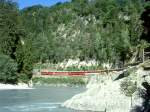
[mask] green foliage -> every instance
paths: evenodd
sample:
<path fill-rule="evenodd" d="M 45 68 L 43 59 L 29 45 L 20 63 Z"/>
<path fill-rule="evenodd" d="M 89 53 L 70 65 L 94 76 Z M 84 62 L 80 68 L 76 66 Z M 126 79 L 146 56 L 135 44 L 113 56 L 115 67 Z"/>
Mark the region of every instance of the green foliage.
<path fill-rule="evenodd" d="M 1 53 L 0 58 L 0 82 L 5 83 L 9 83 L 7 82 L 12 83 L 16 83 L 17 81 L 17 63 L 9 57 L 5 55 L 3 55 Z"/>
<path fill-rule="evenodd" d="M 79 68 L 76 66 L 72 66 L 65 68 L 61 68 L 59 69 L 58 67 L 58 72 L 59 70 L 62 71 L 80 71 L 93 70 L 97 70 L 98 68 L 98 66 L 82 66 Z"/>
<path fill-rule="evenodd" d="M 34 61 L 34 57 L 32 53 L 32 47 L 30 42 L 26 40 L 26 41 L 23 42 L 25 43 L 17 47 L 16 56 L 16 60 L 19 66 L 18 65 L 19 73 L 23 73 L 27 75 L 29 79 L 30 78 L 32 77 L 32 72 Z"/>
<path fill-rule="evenodd" d="M 15 55 L 16 47 L 20 39 L 21 38 L 25 35 L 24 34 L 21 28 L 20 27 L 20 18 L 19 13 L 16 7 L 13 3 L 10 2 L 5 0 L 1 0 L 0 3 L 0 45 L 2 53 L 3 53 L 10 56 L 11 58 L 15 59 Z"/>
<path fill-rule="evenodd" d="M 29 78 L 26 74 L 22 73 L 21 72 L 18 76 L 18 82 L 22 83 L 26 83 L 26 85 L 29 81 Z"/>
<path fill-rule="evenodd" d="M 49 84 L 55 84 L 53 85 L 61 84 L 65 84 L 70 86 L 71 85 L 84 85 L 87 83 L 85 82 L 83 77 L 54 77 L 44 78 L 40 77 L 36 77 L 34 78 L 33 79 L 33 84 L 42 84 L 40 85 Z"/>
<path fill-rule="evenodd" d="M 131 48 L 135 48 L 140 42 L 140 38 L 142 31 L 143 33 L 142 23 L 140 19 L 141 14 L 144 9 L 144 3 L 140 0 L 78 0 L 74 0 L 61 4 L 59 3 L 54 6 L 50 7 L 45 7 L 38 5 L 26 8 L 20 11 L 15 3 L 11 1 L 4 0 L 0 0 L 0 52 L 12 58 L 18 65 L 18 73 L 26 74 L 28 78 L 32 78 L 32 73 L 33 65 L 40 62 L 41 63 L 49 62 L 53 63 L 57 63 L 67 59 L 74 59 L 78 58 L 82 60 L 96 59 L 99 63 L 108 62 L 113 63 L 122 62 L 126 61 L 129 57 Z"/>
<path fill-rule="evenodd" d="M 131 98 L 131 108 L 132 106 L 132 96 L 137 90 L 137 84 L 135 80 L 136 78 L 135 76 L 133 80 L 133 76 L 129 76 L 129 77 L 124 79 L 121 83 L 120 86 L 121 90 L 126 96 Z M 132 73 L 131 75 L 133 75 Z M 135 75 L 135 74 L 134 73 L 134 75 Z"/>
<path fill-rule="evenodd" d="M 121 86 L 120 84 L 121 90 L 126 96 L 131 97 L 132 97 L 133 93 L 137 90 L 137 86 L 135 82 L 134 82 L 130 79 L 126 78 L 128 79 L 124 79 L 124 81 L 122 81 Z"/>
<path fill-rule="evenodd" d="M 25 40 L 26 34 L 24 29 L 22 28 L 24 27 L 22 23 L 21 17 L 19 13 L 19 11 L 15 3 L 10 1 L 4 0 L 0 0 L 0 52 L 5 55 L 6 55 L 15 61 L 16 64 L 17 62 L 18 71 L 17 69 L 18 74 L 22 72 L 28 75 L 30 74 L 29 78 L 31 77 L 32 69 L 32 62 L 30 59 L 30 50 L 28 47 L 27 42 L 26 44 L 26 48 L 23 47 L 24 42 Z M 13 78 L 13 75 L 12 74 L 12 82 L 17 79 Z M 7 81 L 10 82 L 11 82 L 11 78 L 8 79 L 10 80 L 6 80 L 5 84 Z M 16 84 L 16 81 L 15 82 Z"/>
<path fill-rule="evenodd" d="M 128 0 L 125 2 L 119 2 L 115 0 L 90 0 L 92 1 L 84 0 L 73 0 L 71 3 L 58 4 L 50 8 L 39 6 L 35 6 L 24 9 L 21 12 L 22 17 L 24 18 L 23 22 L 26 29 L 27 29 L 27 33 L 32 43 L 33 53 L 36 62 L 45 62 L 47 59 L 51 62 L 59 62 L 71 58 L 79 58 L 82 60 L 95 59 L 99 61 L 100 63 L 108 61 L 115 63 L 117 60 L 125 62 L 124 61 L 129 58 L 127 57 L 131 47 L 136 46 L 139 42 L 140 37 L 142 29 L 140 18 L 141 13 L 144 8 L 141 1 Z"/>

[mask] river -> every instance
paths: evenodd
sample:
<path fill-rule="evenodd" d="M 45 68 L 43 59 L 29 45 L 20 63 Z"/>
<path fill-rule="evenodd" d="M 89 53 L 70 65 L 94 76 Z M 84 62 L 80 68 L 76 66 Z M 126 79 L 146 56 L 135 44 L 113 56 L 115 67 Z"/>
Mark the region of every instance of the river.
<path fill-rule="evenodd" d="M 76 94 L 77 94 L 85 90 L 85 87 L 36 87 L 35 89 L 17 90 L 0 90 L 0 112 L 76 112 L 76 111 L 61 107 L 60 105 L 65 101 L 67 100 Z M 77 112 L 79 112 L 78 110 Z"/>

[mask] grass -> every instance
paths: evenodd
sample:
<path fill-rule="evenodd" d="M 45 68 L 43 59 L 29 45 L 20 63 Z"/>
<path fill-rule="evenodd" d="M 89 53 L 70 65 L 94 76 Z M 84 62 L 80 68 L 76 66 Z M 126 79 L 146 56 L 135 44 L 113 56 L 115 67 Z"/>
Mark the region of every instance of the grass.
<path fill-rule="evenodd" d="M 101 66 L 95 66 L 97 65 L 93 66 L 95 65 L 91 66 L 84 66 L 78 67 L 77 65 L 73 65 L 65 68 L 57 67 L 56 68 L 57 64 L 47 63 L 38 63 L 40 64 L 36 64 L 34 67 L 34 70 L 39 70 L 44 69 L 54 71 L 77 71 L 92 70 L 96 70 L 101 68 Z"/>
<path fill-rule="evenodd" d="M 88 66 L 90 67 L 86 66 L 82 66 L 79 68 L 75 66 L 71 66 L 66 68 L 62 69 L 64 68 L 58 70 L 63 71 L 80 71 L 93 70 L 97 70 L 98 68 L 98 66 Z"/>
<path fill-rule="evenodd" d="M 64 77 L 60 76 L 56 76 L 58 77 L 35 77 L 31 80 L 33 80 L 33 84 L 35 85 L 39 85 L 37 84 L 41 85 L 45 85 L 45 84 L 49 85 L 53 84 L 51 85 L 59 85 L 64 84 L 69 86 L 76 85 L 85 85 L 87 82 L 84 77 L 80 76 L 81 77 L 77 76 L 72 77 L 70 76 L 65 76 L 67 77 L 63 76 Z"/>

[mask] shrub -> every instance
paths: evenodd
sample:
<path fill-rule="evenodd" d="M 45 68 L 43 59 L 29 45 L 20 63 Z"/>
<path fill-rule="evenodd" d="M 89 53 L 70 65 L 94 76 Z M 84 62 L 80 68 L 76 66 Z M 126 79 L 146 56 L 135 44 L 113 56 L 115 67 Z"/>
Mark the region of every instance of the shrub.
<path fill-rule="evenodd" d="M 30 80 L 28 76 L 29 75 L 27 75 L 23 73 L 21 73 L 20 75 L 19 73 L 18 80 L 18 81 L 22 83 L 23 82 L 24 83 L 28 83 L 29 79 Z"/>
<path fill-rule="evenodd" d="M 0 54 L 0 82 L 5 83 L 17 83 L 17 64 L 14 60 L 9 57 L 5 55 Z"/>
<path fill-rule="evenodd" d="M 132 81 L 130 78 L 126 78 L 128 79 L 125 79 L 122 81 L 120 87 L 121 85 L 121 90 L 126 96 L 131 98 L 131 107 L 132 105 L 132 96 L 137 89 L 137 85 L 136 82 Z"/>
<path fill-rule="evenodd" d="M 55 85 L 60 84 L 65 84 L 70 86 L 71 85 L 84 85 L 87 83 L 85 82 L 83 77 L 68 77 L 70 76 L 66 77 L 61 77 L 57 76 L 59 77 L 51 77 L 47 78 L 41 77 L 37 77 L 33 78 L 33 83 L 36 84 L 42 84 L 40 85 L 45 84 L 57 84 Z"/>

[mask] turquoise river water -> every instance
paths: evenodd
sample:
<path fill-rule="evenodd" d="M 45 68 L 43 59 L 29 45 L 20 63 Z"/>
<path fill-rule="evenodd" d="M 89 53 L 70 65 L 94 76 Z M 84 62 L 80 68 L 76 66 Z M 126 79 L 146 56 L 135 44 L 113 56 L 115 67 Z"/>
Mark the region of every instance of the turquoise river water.
<path fill-rule="evenodd" d="M 61 107 L 61 105 L 62 103 L 76 94 L 77 94 L 85 90 L 85 87 L 36 87 L 35 89 L 21 90 L 0 90 L 0 112 L 80 112 L 78 111 L 72 110 L 65 108 Z"/>

